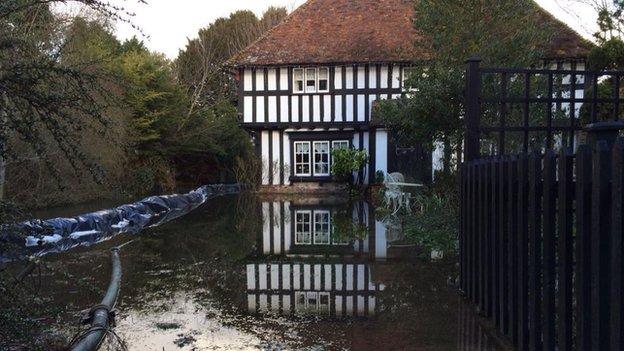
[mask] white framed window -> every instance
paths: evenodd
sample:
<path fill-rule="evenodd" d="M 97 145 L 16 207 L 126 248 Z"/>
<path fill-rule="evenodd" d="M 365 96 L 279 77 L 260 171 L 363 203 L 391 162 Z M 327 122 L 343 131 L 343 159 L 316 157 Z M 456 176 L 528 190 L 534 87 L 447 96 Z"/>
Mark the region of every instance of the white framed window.
<path fill-rule="evenodd" d="M 330 71 L 328 67 L 310 67 L 306 68 L 293 68 L 293 93 L 297 94 L 308 93 L 325 93 L 329 92 L 329 87 Z"/>
<path fill-rule="evenodd" d="M 307 292 L 307 299 L 306 310 L 310 312 L 316 312 L 318 309 L 318 305 L 319 299 L 318 292 Z"/>
<path fill-rule="evenodd" d="M 350 145 L 349 141 L 345 140 L 335 140 L 337 141 L 332 141 L 332 150 L 343 149 L 349 149 Z"/>
<path fill-rule="evenodd" d="M 306 296 L 306 292 L 300 291 L 299 291 L 295 293 L 295 310 L 299 312 L 302 312 L 306 310 L 306 304 L 307 300 Z"/>
<path fill-rule="evenodd" d="M 298 141 L 294 143 L 295 159 L 295 176 L 311 176 L 311 157 L 310 142 L 306 141 Z"/>
<path fill-rule="evenodd" d="M 317 69 L 315 68 L 307 68 L 305 71 L 305 92 L 308 93 L 315 93 L 317 90 Z"/>
<path fill-rule="evenodd" d="M 312 211 L 295 211 L 295 244 L 299 245 L 303 244 L 308 245 L 312 244 L 312 238 L 311 240 L 312 232 Z"/>
<path fill-rule="evenodd" d="M 318 301 L 319 308 L 319 312 L 326 314 L 330 312 L 330 293 L 328 292 L 319 292 L 319 303 Z"/>
<path fill-rule="evenodd" d="M 293 69 L 293 92 L 296 93 L 303 93 L 304 91 L 304 70 L 301 68 L 297 68 Z"/>
<path fill-rule="evenodd" d="M 331 219 L 329 211 L 314 211 L 314 245 L 330 245 L 330 237 Z"/>
<path fill-rule="evenodd" d="M 329 157 L 330 153 L 329 146 L 329 141 L 313 141 L 314 155 L 314 167 L 313 171 L 315 176 L 330 176 L 330 162 Z"/>
<path fill-rule="evenodd" d="M 408 66 L 403 68 L 403 75 L 401 84 L 403 91 L 413 92 L 416 90 L 408 85 L 408 80 L 416 73 L 416 69 L 413 67 Z"/>
<path fill-rule="evenodd" d="M 318 92 L 329 92 L 329 68 L 325 67 L 320 67 L 322 68 L 318 68 Z"/>
<path fill-rule="evenodd" d="M 319 312 L 325 314 L 330 312 L 330 292 L 306 291 L 296 291 L 295 294 L 295 311 L 303 313 L 315 313 Z"/>

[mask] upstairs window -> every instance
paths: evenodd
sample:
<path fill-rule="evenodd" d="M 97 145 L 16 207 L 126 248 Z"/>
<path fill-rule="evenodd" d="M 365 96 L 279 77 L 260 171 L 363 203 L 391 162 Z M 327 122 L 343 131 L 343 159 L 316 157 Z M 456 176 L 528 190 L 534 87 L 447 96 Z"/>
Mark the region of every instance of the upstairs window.
<path fill-rule="evenodd" d="M 306 93 L 315 93 L 317 90 L 317 69 L 313 68 L 307 68 L 306 71 L 305 77 L 306 81 L 305 90 Z"/>
<path fill-rule="evenodd" d="M 329 68 L 325 67 L 311 67 L 307 68 L 293 68 L 293 93 L 297 94 L 308 93 L 306 94 L 321 93 L 325 93 L 329 92 Z"/>
<path fill-rule="evenodd" d="M 325 67 L 322 67 L 318 69 L 318 92 L 329 92 L 329 69 Z"/>
<path fill-rule="evenodd" d="M 416 90 L 415 88 L 410 85 L 409 79 L 413 77 L 416 73 L 417 72 L 415 68 L 413 67 L 404 67 L 403 70 L 403 76 L 402 85 L 403 91 L 411 92 L 415 92 Z M 422 77 L 425 78 L 427 77 Z"/>
<path fill-rule="evenodd" d="M 293 81 L 294 79 L 293 86 L 293 92 L 296 93 L 303 93 L 304 91 L 304 73 L 303 69 L 294 69 L 293 72 Z"/>

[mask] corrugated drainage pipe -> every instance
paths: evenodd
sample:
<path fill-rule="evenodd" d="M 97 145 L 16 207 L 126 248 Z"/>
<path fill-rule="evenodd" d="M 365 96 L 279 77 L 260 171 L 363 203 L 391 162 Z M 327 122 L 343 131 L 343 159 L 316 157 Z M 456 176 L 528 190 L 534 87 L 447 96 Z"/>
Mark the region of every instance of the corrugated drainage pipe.
<path fill-rule="evenodd" d="M 73 344 L 71 351 L 93 351 L 99 348 L 110 328 L 114 323 L 114 316 L 113 309 L 116 303 L 120 287 L 122 273 L 119 252 L 119 248 L 113 248 L 111 251 L 112 270 L 111 279 L 107 291 L 100 305 L 92 306 L 86 321 L 91 327 L 83 333 Z"/>

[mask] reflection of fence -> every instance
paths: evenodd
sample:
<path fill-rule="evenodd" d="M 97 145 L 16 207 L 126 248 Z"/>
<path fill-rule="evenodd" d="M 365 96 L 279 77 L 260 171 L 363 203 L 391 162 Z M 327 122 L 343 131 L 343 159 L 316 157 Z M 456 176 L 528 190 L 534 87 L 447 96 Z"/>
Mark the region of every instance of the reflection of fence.
<path fill-rule="evenodd" d="M 616 127 L 613 131 L 589 133 L 597 140 L 593 146 L 580 145 L 575 155 L 569 148 L 558 154 L 548 150 L 543 156 L 538 152 L 470 161 L 463 165 L 461 186 L 462 202 L 461 240 L 461 290 L 504 332 L 522 349 L 540 349 L 621 350 L 624 346 L 623 242 L 624 168 L 624 139 L 615 140 L 618 131 Z"/>
<path fill-rule="evenodd" d="M 572 147 L 575 143 L 576 132 L 583 128 L 583 124 L 594 123 L 600 120 L 617 120 L 622 118 L 624 98 L 622 82 L 624 71 L 577 71 L 574 64 L 570 70 L 558 69 L 535 69 L 481 68 L 479 59 L 470 59 L 467 64 L 466 117 L 467 130 L 465 142 L 467 160 L 477 159 L 481 153 L 502 155 L 512 152 L 528 152 L 534 149 L 543 150 L 559 145 Z"/>

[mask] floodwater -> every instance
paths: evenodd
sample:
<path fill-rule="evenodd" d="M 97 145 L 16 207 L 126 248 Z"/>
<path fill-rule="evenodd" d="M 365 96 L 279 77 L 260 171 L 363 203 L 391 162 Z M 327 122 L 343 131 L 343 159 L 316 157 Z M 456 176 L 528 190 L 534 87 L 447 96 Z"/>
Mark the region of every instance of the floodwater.
<path fill-rule="evenodd" d="M 109 277 L 109 248 L 126 243 L 122 250 L 123 283 L 117 307 L 116 331 L 131 350 L 491 350 L 504 349 L 499 340 L 456 293 L 457 260 L 434 251 L 433 261 L 428 248 L 416 248 L 405 245 L 399 229 L 382 218 L 365 202 L 348 203 L 337 199 L 325 198 L 301 200 L 231 196 L 212 200 L 187 216 L 135 236 L 123 235 L 98 245 L 44 258 L 49 268 L 42 270 L 41 291 L 49 293 L 61 309 L 57 322 L 68 335 L 78 330 L 80 312 L 99 302 Z"/>

